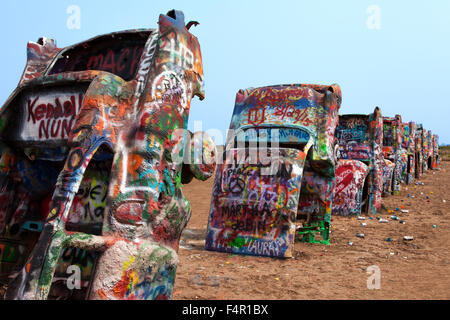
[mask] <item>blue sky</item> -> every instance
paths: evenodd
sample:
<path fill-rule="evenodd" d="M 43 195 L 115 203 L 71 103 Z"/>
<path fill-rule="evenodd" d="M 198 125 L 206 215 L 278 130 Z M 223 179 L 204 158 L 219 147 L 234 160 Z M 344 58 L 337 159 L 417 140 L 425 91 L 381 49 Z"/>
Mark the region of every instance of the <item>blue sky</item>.
<path fill-rule="evenodd" d="M 179 1 L 144 1 L 132 0 L 120 1 L 42 0 L 38 1 L 22 0 L 2 4 L 0 26 L 3 31 L 2 37 L 0 103 L 4 102 L 17 85 L 26 62 L 26 43 L 42 36 L 56 39 L 59 48 L 70 45 L 100 34 L 132 28 L 156 28 L 159 14 L 174 8 L 183 11 L 187 21 L 195 20 L 201 23 L 190 31 L 198 37 L 202 51 L 205 76 L 206 99 L 201 102 L 195 97 L 190 113 L 189 128 L 194 129 L 194 121 L 202 121 L 203 130 L 218 129 L 224 133 L 229 126 L 236 92 L 241 88 L 290 83 L 340 84 L 344 99 L 339 113 L 370 113 L 378 105 L 386 117 L 401 114 L 404 121 L 416 121 L 439 135 L 441 144 L 450 144 L 450 100 L 445 99 L 450 89 L 450 0 L 410 1 L 397 0 L 287 1 L 244 0 L 236 1 L 202 0 Z M 66 11 L 70 5 L 77 5 L 81 10 L 81 29 L 68 29 L 66 23 L 70 15 Z M 375 4 L 380 10 L 380 30 L 368 29 L 366 22 L 371 16 L 366 9 Z"/>

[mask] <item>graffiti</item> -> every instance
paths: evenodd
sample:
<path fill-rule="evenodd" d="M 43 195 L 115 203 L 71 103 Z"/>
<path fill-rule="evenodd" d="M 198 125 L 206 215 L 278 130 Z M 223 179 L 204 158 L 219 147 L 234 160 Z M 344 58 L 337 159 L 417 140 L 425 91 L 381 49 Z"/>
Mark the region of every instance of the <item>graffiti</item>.
<path fill-rule="evenodd" d="M 219 165 L 220 174 L 216 174 L 215 185 L 220 187 L 216 189 L 217 200 L 214 200 L 216 208 L 213 214 L 207 238 L 207 249 L 229 252 L 237 252 L 247 254 L 260 254 L 264 252 L 276 252 L 276 256 L 288 256 L 292 254 L 294 224 L 295 214 L 297 207 L 302 170 L 305 154 L 299 150 L 285 149 L 276 150 L 280 153 L 278 159 L 271 160 L 279 165 L 275 175 L 262 175 L 264 165 L 249 165 L 250 158 L 246 157 L 247 161 L 238 166 L 233 166 L 240 152 L 236 149 L 232 149 L 228 152 L 233 155 L 223 164 Z M 276 242 L 280 238 L 285 239 L 283 248 L 272 249 L 276 247 L 270 242 Z M 232 244 L 238 238 L 245 242 L 239 248 Z M 262 246 L 263 242 L 268 244 Z"/>
<path fill-rule="evenodd" d="M 387 195 L 391 193 L 392 187 L 392 181 L 393 173 L 395 165 L 392 161 L 385 159 L 385 164 L 383 168 L 383 194 Z"/>
<path fill-rule="evenodd" d="M 339 121 L 338 129 L 336 132 L 336 137 L 340 142 L 340 144 L 348 143 L 349 142 L 354 141 L 360 144 L 364 144 L 364 141 L 368 139 L 368 131 L 367 120 L 360 117 L 355 116 L 353 117 L 341 117 Z"/>
<path fill-rule="evenodd" d="M 139 61 L 143 53 L 145 42 L 148 36 L 144 33 L 130 33 L 122 32 L 115 36 L 123 40 L 119 42 L 113 36 L 107 35 L 92 39 L 85 42 L 80 46 L 75 45 L 64 49 L 49 72 L 50 75 L 68 72 L 91 70 L 96 70 L 108 72 L 118 76 L 127 81 L 133 79 L 139 65 Z"/>
<path fill-rule="evenodd" d="M 106 204 L 107 190 L 109 182 L 108 179 L 108 173 L 104 168 L 101 172 L 98 167 L 93 170 L 87 170 L 85 175 L 71 206 L 66 224 L 66 229 L 72 231 L 83 231 L 94 234 L 100 235 L 102 227 Z"/>
<path fill-rule="evenodd" d="M 135 48 L 127 48 L 123 49 L 120 53 L 115 52 L 111 49 L 107 50 L 105 54 L 100 53 L 94 56 L 91 56 L 88 60 L 85 70 L 99 70 L 106 71 L 110 72 L 114 74 L 125 74 L 129 76 L 133 76 L 136 67 L 138 63 L 138 59 L 142 55 L 143 48 L 138 46 L 133 47 Z"/>
<path fill-rule="evenodd" d="M 177 64 L 180 67 L 184 69 L 189 69 L 193 67 L 194 63 L 194 55 L 192 51 L 186 46 L 180 42 L 177 43 L 173 37 L 168 41 L 164 41 L 162 47 L 161 45 L 161 50 L 167 51 L 171 57 L 171 63 Z"/>
<path fill-rule="evenodd" d="M 20 255 L 20 245 L 19 245 L 12 243 L 7 242 L 5 243 L 0 242 L 0 260 L 1 262 L 14 263 L 17 261 Z"/>
<path fill-rule="evenodd" d="M 339 117 L 339 124 L 336 130 L 336 137 L 338 138 L 340 159 L 336 168 L 336 186 L 334 194 L 333 214 L 342 215 L 359 215 L 362 213 L 376 213 L 381 207 L 382 186 L 383 170 L 384 164 L 381 144 L 383 140 L 383 128 L 382 117 L 380 109 L 376 107 L 373 113 L 368 115 L 343 115 Z"/>
<path fill-rule="evenodd" d="M 420 123 L 416 126 L 415 135 L 415 178 L 419 179 L 422 176 L 423 172 L 424 161 L 423 152 L 423 127 Z"/>
<path fill-rule="evenodd" d="M 27 139 L 36 137 L 40 140 L 57 139 L 67 139 L 71 131 L 75 117 L 81 108 L 83 98 L 83 94 L 61 95 L 50 94 L 46 96 L 29 97 L 27 104 L 27 117 L 25 129 L 22 133 L 22 138 Z"/>
<path fill-rule="evenodd" d="M 49 64 L 60 51 L 61 49 L 57 48 L 54 40 L 43 37 L 36 42 L 29 42 L 27 45 L 27 63 L 24 71 L 19 83 L 19 86 L 24 84 L 24 83 L 43 75 Z"/>
<path fill-rule="evenodd" d="M 423 154 L 424 159 L 423 163 L 424 171 L 429 170 L 431 170 L 433 166 L 433 137 L 432 132 L 428 130 L 424 130 L 423 147 Z"/>
<path fill-rule="evenodd" d="M 256 126 L 260 125 L 261 124 L 265 121 L 265 106 L 261 106 L 263 107 L 258 107 L 250 108 L 248 112 L 248 124 L 250 124 Z"/>
<path fill-rule="evenodd" d="M 218 165 L 213 191 L 206 241 L 206 249 L 223 252 L 278 257 L 292 257 L 296 230 L 295 223 L 299 212 L 309 210 L 303 204 L 303 193 L 313 192 L 320 203 L 320 211 L 315 213 L 312 219 L 304 223 L 304 227 L 300 230 L 303 241 L 315 242 L 315 233 L 321 234 L 324 242 L 328 242 L 331 202 L 335 160 L 333 140 L 341 98 L 339 86 L 299 85 L 243 89 L 238 92 L 230 128 L 234 133 L 229 135 L 223 157 L 224 163 Z M 307 176 L 305 172 L 307 156 L 310 151 L 311 161 L 307 166 L 314 168 Z M 306 180 L 310 180 L 307 187 L 302 187 Z M 273 146 L 274 138 L 278 147 Z M 267 148 L 269 139 L 272 144 Z"/>
<path fill-rule="evenodd" d="M 149 267 L 143 274 L 141 277 L 132 272 L 124 272 L 121 281 L 113 290 L 118 298 L 123 298 L 133 300 L 166 300 L 170 299 L 173 288 L 175 275 L 175 268 L 171 266 L 164 266 L 157 268 Z"/>
<path fill-rule="evenodd" d="M 440 165 L 439 145 L 439 136 L 435 134 L 433 134 L 432 137 L 432 168 L 434 169 L 438 169 Z"/>
<path fill-rule="evenodd" d="M 177 76 L 175 72 L 164 72 L 159 75 L 158 76 L 153 83 L 152 94 L 154 100 L 161 104 L 166 104 L 164 103 L 179 105 L 182 107 L 181 112 L 186 108 L 187 104 L 186 89 L 183 85 L 181 79 Z"/>
<path fill-rule="evenodd" d="M 394 135 L 392 126 L 390 124 L 386 123 L 383 128 L 383 146 L 394 146 Z"/>
<path fill-rule="evenodd" d="M 81 274 L 82 286 L 86 287 L 92 273 L 95 262 L 97 255 L 95 252 L 88 251 L 77 248 L 73 248 L 69 247 L 64 249 L 61 253 L 57 267 L 55 271 L 55 276 L 53 280 L 54 282 L 61 279 L 66 279 L 68 275 L 67 271 L 70 266 L 77 266 L 81 269 Z"/>
<path fill-rule="evenodd" d="M 281 256 L 285 250 L 284 248 L 286 247 L 285 240 L 281 238 L 278 238 L 274 241 L 266 241 L 262 239 L 253 239 L 249 241 L 249 243 L 243 246 L 244 249 L 242 253 L 244 254 L 248 254 L 262 256 Z"/>
<path fill-rule="evenodd" d="M 343 159 L 350 159 L 369 160 L 373 156 L 373 152 L 371 147 L 370 146 L 360 145 L 353 141 L 352 141 L 348 143 L 347 144 L 343 143 L 339 145 L 339 150 L 340 158 Z"/>
<path fill-rule="evenodd" d="M 253 89 L 245 100 L 246 108 L 241 112 L 242 107 L 239 102 L 242 97 L 237 97 L 235 111 L 232 122 L 235 129 L 241 126 L 250 125 L 256 126 L 265 125 L 277 125 L 285 126 L 290 124 L 295 126 L 316 127 L 314 120 L 314 113 L 322 101 L 323 97 L 314 96 L 309 92 L 308 88 L 291 86 L 279 87 L 268 87 Z"/>
<path fill-rule="evenodd" d="M 283 106 L 277 107 L 276 112 L 275 110 L 274 115 L 280 117 L 282 121 L 283 120 L 287 117 L 292 119 L 293 124 L 301 123 L 307 126 L 311 125 L 313 122 L 308 118 L 308 114 L 307 110 L 299 110 L 295 108 L 295 107 L 291 105 L 292 106 Z"/>
<path fill-rule="evenodd" d="M 369 173 L 368 166 L 359 161 L 345 160 L 340 160 L 336 168 L 336 186 L 334 191 L 333 206 L 333 214 L 346 216 L 347 215 L 360 215 L 362 210 L 363 200 L 363 190 L 364 182 L 368 173 Z"/>
<path fill-rule="evenodd" d="M 402 123 L 401 126 L 402 143 L 401 145 L 403 150 L 402 153 L 403 168 L 402 175 L 402 181 L 406 184 L 411 184 L 416 174 L 416 145 L 415 147 L 416 139 L 415 135 L 416 131 L 416 126 L 414 122 L 407 123 Z"/>
<path fill-rule="evenodd" d="M 8 275 L 12 272 L 16 265 L 21 263 L 23 259 L 23 256 L 27 251 L 26 247 L 22 244 L 2 238 L 0 238 L 0 279 L 6 279 Z"/>
<path fill-rule="evenodd" d="M 74 294 L 60 286 L 67 278 L 67 264 L 80 266 L 84 279 L 89 282 L 90 291 L 76 297 L 92 299 L 171 299 L 178 260 L 177 252 L 180 236 L 191 216 L 191 205 L 181 192 L 182 183 L 190 176 L 204 181 L 213 175 L 215 168 L 215 145 L 210 136 L 200 132 L 192 134 L 186 130 L 191 100 L 195 95 L 203 99 L 203 70 L 199 43 L 184 24 L 184 14 L 179 11 L 173 10 L 159 17 L 158 29 L 126 31 L 100 36 L 70 47 L 59 49 L 54 59 L 45 60 L 47 73 L 40 78 L 29 80 L 33 87 L 30 103 L 29 121 L 20 121 L 12 111 L 22 92 L 31 91 L 28 87 L 18 87 L 0 111 L 1 123 L 7 124 L 0 138 L 26 145 L 25 149 L 17 149 L 14 155 L 20 162 L 27 156 L 32 172 L 38 170 L 38 161 L 44 161 L 57 172 L 55 179 L 39 192 L 44 194 L 37 203 L 43 227 L 39 238 L 23 268 L 8 285 L 7 299 L 47 299 L 59 294 L 65 297 Z M 64 132 L 63 139 L 48 141 L 42 128 L 42 141 L 38 141 L 40 121 L 50 120 L 48 136 L 52 137 L 51 103 L 54 113 L 59 104 L 71 120 Z M 3 167 L 7 175 L 16 170 L 14 163 Z M 27 215 L 37 214 L 37 210 L 30 206 L 23 212 Z M 36 184 L 29 188 L 29 197 L 36 197 Z M 11 188 L 1 180 L 0 190 Z M 85 84 L 80 93 L 75 90 L 81 83 Z M 16 135 L 22 127 L 27 136 Z M 92 266 L 95 260 L 96 273 L 92 275 Z M 175 159 L 188 159 L 187 164 Z M 185 134 L 177 135 L 178 130 L 184 130 Z M 74 104 L 72 97 L 77 92 Z"/>
<path fill-rule="evenodd" d="M 399 194 L 400 190 L 400 185 L 402 181 L 402 170 L 403 170 L 405 161 L 401 159 L 405 157 L 401 156 L 405 152 L 402 148 L 402 130 L 401 128 L 402 120 L 400 115 L 396 115 L 394 118 L 384 117 L 383 120 L 383 131 L 384 136 L 383 145 L 383 150 L 384 158 L 393 162 L 395 166 L 392 175 L 391 191 L 384 191 L 387 193 Z M 389 185 L 385 180 L 384 185 Z"/>

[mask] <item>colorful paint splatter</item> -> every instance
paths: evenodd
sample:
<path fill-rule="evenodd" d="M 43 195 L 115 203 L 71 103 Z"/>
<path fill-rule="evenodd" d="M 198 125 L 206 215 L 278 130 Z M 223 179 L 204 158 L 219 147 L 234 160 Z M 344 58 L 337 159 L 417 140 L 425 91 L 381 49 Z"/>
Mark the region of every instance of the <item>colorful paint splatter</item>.
<path fill-rule="evenodd" d="M 339 143 L 339 155 L 340 159 L 336 168 L 336 185 L 334 193 L 333 208 L 333 214 L 340 215 L 359 215 L 362 213 L 376 213 L 381 207 L 381 200 L 383 184 L 383 173 L 384 161 L 382 151 L 383 134 L 382 125 L 382 117 L 380 109 L 376 107 L 373 113 L 368 115 L 343 115 L 339 117 L 339 124 L 336 130 L 336 137 Z"/>
<path fill-rule="evenodd" d="M 337 116 L 341 101 L 341 94 L 339 86 L 297 85 L 284 85 L 241 90 L 237 93 L 235 106 L 223 158 L 225 163 L 219 165 L 214 184 L 206 242 L 206 249 L 224 252 L 277 257 L 292 257 L 296 230 L 296 222 L 305 215 L 309 216 L 299 230 L 304 240 L 313 242 L 318 232 L 326 243 L 329 238 L 332 187 L 334 186 L 334 170 L 335 162 L 334 133 L 337 123 Z"/>
<path fill-rule="evenodd" d="M 7 295 L 8 299 L 45 299 L 61 292 L 56 284 L 68 264 L 80 265 L 84 281 L 89 281 L 88 299 L 171 299 L 178 260 L 177 254 L 179 238 L 191 215 L 191 206 L 181 191 L 183 177 L 194 177 L 204 181 L 213 175 L 216 163 L 214 142 L 206 133 L 186 131 L 191 100 L 195 96 L 204 98 L 202 58 L 198 41 L 188 30 L 192 23 L 185 24 L 183 12 L 172 10 L 166 15 L 160 15 L 157 29 L 126 31 L 100 36 L 67 48 L 56 48 L 53 41 L 46 39 L 28 45 L 28 60 L 26 69 L 18 87 L 0 110 L 1 157 L 0 196 L 9 201 L 0 210 L 0 231 L 11 239 L 13 230 L 33 233 L 34 238 L 25 234 L 16 237 L 30 252 L 20 252 L 26 258 L 18 275 L 9 285 Z M 16 262 L 17 245 L 10 245 L 1 261 Z"/>

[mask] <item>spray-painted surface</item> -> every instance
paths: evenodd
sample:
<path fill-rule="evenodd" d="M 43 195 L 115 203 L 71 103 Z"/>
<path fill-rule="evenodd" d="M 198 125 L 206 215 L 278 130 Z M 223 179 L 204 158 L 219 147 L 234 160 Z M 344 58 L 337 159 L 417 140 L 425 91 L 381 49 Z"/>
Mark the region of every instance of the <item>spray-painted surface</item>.
<path fill-rule="evenodd" d="M 320 233 L 324 240 L 328 241 L 335 164 L 334 135 L 341 99 L 340 86 L 296 85 L 281 85 L 238 91 L 236 98 L 236 102 L 224 153 L 224 163 L 218 166 L 213 192 L 206 241 L 206 249 L 225 252 L 277 257 L 292 257 L 296 226 L 296 218 L 305 212 L 312 212 L 300 232 L 304 234 L 307 241 L 314 241 L 315 233 Z M 307 197 L 311 197 L 317 207 L 313 208 L 307 207 Z"/>
<path fill-rule="evenodd" d="M 423 142 L 424 138 L 423 133 L 423 128 L 422 124 L 417 124 L 415 132 L 415 177 L 418 179 L 422 176 L 423 172 L 424 165 L 423 148 Z"/>
<path fill-rule="evenodd" d="M 387 159 L 384 160 L 383 173 L 383 196 L 386 196 L 391 194 L 392 186 L 392 179 L 394 171 L 395 165 L 396 164 Z"/>
<path fill-rule="evenodd" d="M 55 48 L 52 42 L 38 43 L 28 57 L 27 67 L 19 86 L 0 110 L 0 125 L 2 161 L 0 187 L 6 197 L 17 197 L 18 191 L 28 192 L 24 204 L 8 206 L 5 221 L 20 207 L 28 206 L 27 215 L 37 215 L 44 221 L 40 237 L 25 265 L 8 287 L 7 299 L 47 299 L 53 280 L 63 273 L 66 263 L 82 264 L 83 277 L 91 273 L 94 259 L 97 268 L 90 284 L 89 299 L 170 299 L 172 292 L 178 260 L 177 254 L 179 238 L 191 215 L 191 207 L 181 190 L 182 177 L 192 176 L 204 180 L 213 174 L 215 167 L 215 145 L 207 135 L 198 133 L 192 135 L 186 130 L 191 100 L 195 95 L 204 98 L 202 60 L 198 40 L 187 29 L 196 22 L 185 24 L 183 12 L 173 10 L 159 18 L 158 29 L 125 31 L 98 37 L 64 49 Z M 36 174 L 42 167 L 52 171 L 40 180 Z M 22 180 L 16 180 L 17 173 L 24 171 Z M 25 170 L 20 170 L 19 163 L 24 163 Z"/>
<path fill-rule="evenodd" d="M 418 124 L 416 130 L 416 152 L 418 159 L 416 167 L 420 168 L 419 169 L 419 176 L 432 167 L 433 149 L 433 140 L 431 131 L 425 130 L 422 124 Z"/>
<path fill-rule="evenodd" d="M 394 193 L 392 194 L 397 194 L 400 192 L 400 188 L 402 173 L 403 167 L 404 169 L 405 157 L 401 155 L 406 152 L 401 147 L 402 140 L 401 127 L 402 120 L 400 115 L 396 115 L 394 118 L 384 117 L 383 120 L 383 148 L 384 158 L 394 163 L 394 169 L 392 174 L 392 178 L 391 189 L 387 190 L 383 190 L 385 194 Z M 384 185 L 387 186 L 388 182 L 384 180 Z"/>
<path fill-rule="evenodd" d="M 112 166 L 106 167 L 108 163 L 100 162 L 98 163 L 92 163 L 92 166 L 85 173 L 77 193 L 74 198 L 71 206 L 66 224 L 66 229 L 70 231 L 77 231 L 99 235 L 101 235 L 103 222 L 105 213 L 107 193 L 109 182 L 109 171 Z"/>
<path fill-rule="evenodd" d="M 424 170 L 431 170 L 433 165 L 433 135 L 431 131 L 429 130 L 424 131 L 424 146 L 423 150 L 424 154 Z"/>
<path fill-rule="evenodd" d="M 26 252 L 28 251 L 26 246 L 21 242 L 15 241 L 5 238 L 0 239 L 0 275 L 1 279 L 6 279 L 10 275 L 14 268 L 18 263 L 23 263 L 25 258 Z"/>
<path fill-rule="evenodd" d="M 348 216 L 349 215 L 360 215 L 362 210 L 363 202 L 363 191 L 364 183 L 369 172 L 368 166 L 361 161 L 349 160 L 339 160 L 336 169 L 336 186 L 334 190 L 334 193 L 332 213 L 336 215 Z"/>
<path fill-rule="evenodd" d="M 429 169 L 430 159 L 430 141 L 431 143 L 430 135 L 430 131 L 423 129 L 422 132 L 422 147 L 423 167 L 423 172 L 425 172 Z"/>
<path fill-rule="evenodd" d="M 336 171 L 336 186 L 334 194 L 333 214 L 340 215 L 360 215 L 361 212 L 368 213 L 376 213 L 381 207 L 381 201 L 383 185 L 383 173 L 384 161 L 382 152 L 383 130 L 383 120 L 380 109 L 376 107 L 373 113 L 368 115 L 343 115 L 339 117 L 339 124 L 336 130 L 336 137 L 339 142 L 339 153 L 340 159 Z"/>
<path fill-rule="evenodd" d="M 415 175 L 415 165 L 416 161 L 415 156 L 415 135 L 416 127 L 414 122 L 407 123 L 401 123 L 402 135 L 402 148 L 404 151 L 402 154 L 403 163 L 404 167 L 402 171 L 402 181 L 407 184 L 411 184 L 413 182 Z"/>
<path fill-rule="evenodd" d="M 439 136 L 435 134 L 433 134 L 432 137 L 432 148 L 433 152 L 432 159 L 432 168 L 434 169 L 438 169 L 440 165 L 439 145 Z"/>
<path fill-rule="evenodd" d="M 267 150 L 270 160 L 264 164 L 264 159 L 260 159 L 257 149 L 237 149 L 229 149 L 226 159 L 217 172 L 213 193 L 213 208 L 209 220 L 207 240 L 207 249 L 228 252 L 279 257 L 292 257 L 295 232 L 295 224 L 302 173 L 306 155 L 302 151 L 291 149 Z M 252 152 L 257 157 L 256 161 L 252 161 Z M 270 170 L 275 170 L 276 174 L 271 174 Z M 272 166 L 276 161 L 277 167 Z M 278 152 L 278 156 L 272 154 Z"/>

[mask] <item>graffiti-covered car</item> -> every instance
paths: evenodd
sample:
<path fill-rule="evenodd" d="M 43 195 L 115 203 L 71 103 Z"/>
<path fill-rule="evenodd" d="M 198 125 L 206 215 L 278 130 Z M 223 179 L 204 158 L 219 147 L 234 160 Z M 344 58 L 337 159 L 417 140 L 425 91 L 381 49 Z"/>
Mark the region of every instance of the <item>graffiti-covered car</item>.
<path fill-rule="evenodd" d="M 416 178 L 420 178 L 423 173 L 429 169 L 435 169 L 439 167 L 440 160 L 439 151 L 439 137 L 430 131 L 424 129 L 422 124 L 417 124 L 415 132 L 415 137 L 416 171 Z"/>
<path fill-rule="evenodd" d="M 439 169 L 440 164 L 439 145 L 439 136 L 435 134 L 433 134 L 432 137 L 432 169 Z"/>
<path fill-rule="evenodd" d="M 384 159 L 389 161 L 392 163 L 386 162 L 385 170 L 390 174 L 384 174 L 384 187 L 383 194 L 396 194 L 400 192 L 401 177 L 401 173 L 404 167 L 405 159 L 404 152 L 401 146 L 401 126 L 402 120 L 400 115 L 396 115 L 395 117 L 383 117 L 383 148 Z"/>
<path fill-rule="evenodd" d="M 422 124 L 418 124 L 416 125 L 415 134 L 415 176 L 418 180 L 422 175 L 424 171 L 424 159 L 423 150 L 424 136 L 424 132 L 423 125 Z"/>
<path fill-rule="evenodd" d="M 380 109 L 377 106 L 372 114 L 366 115 L 355 114 L 339 116 L 339 124 L 336 130 L 336 135 L 339 145 L 339 159 L 336 169 L 336 186 L 334 191 L 333 206 L 333 214 L 346 216 L 372 213 L 376 213 L 381 207 L 381 201 L 383 185 L 383 175 L 384 159 L 382 151 L 383 133 L 383 120 Z"/>
<path fill-rule="evenodd" d="M 341 101 L 341 93 L 339 85 L 325 86 L 319 85 L 298 84 L 272 86 L 242 90 L 237 93 L 230 129 L 222 159 L 223 163 L 218 164 L 213 190 L 206 239 L 206 250 L 273 257 L 292 257 L 296 228 L 296 219 L 308 216 L 298 230 L 305 241 L 314 241 L 316 233 L 328 242 L 335 169 L 334 133 L 338 119 L 338 112 Z M 311 200 L 318 201 L 317 206 L 312 209 L 301 204 Z"/>
<path fill-rule="evenodd" d="M 192 134 L 186 130 L 191 99 L 195 96 L 204 98 L 202 60 L 198 39 L 188 31 L 195 21 L 186 25 L 182 11 L 171 10 L 165 15 L 160 15 L 157 29 L 140 29 L 103 35 L 66 48 L 56 48 L 54 41 L 43 38 L 27 47 L 27 64 L 19 85 L 0 110 L 0 140 L 2 144 L 1 196 L 10 199 L 2 208 L 2 235 L 27 247 L 30 241 L 22 231 L 40 233 L 39 239 L 32 239 L 37 244 L 20 253 L 26 258 L 25 267 L 17 266 L 6 295 L 7 299 L 47 299 L 54 293 L 61 298 L 62 285 L 52 290 L 54 280 L 69 272 L 66 266 L 82 266 L 82 280 L 90 279 L 85 295 L 88 299 L 169 299 L 172 293 L 178 261 L 177 254 L 180 236 L 191 215 L 191 206 L 181 191 L 182 182 L 193 177 L 204 180 L 211 176 L 215 168 L 215 146 L 211 139 L 200 132 Z M 209 161 L 197 162 L 199 152 Z"/>
<path fill-rule="evenodd" d="M 415 155 L 415 149 L 416 151 L 415 142 L 415 132 L 416 127 L 414 122 L 410 122 L 406 123 L 401 123 L 402 142 L 401 140 L 402 149 L 406 151 L 401 154 L 406 158 L 406 164 L 403 160 L 403 165 L 404 167 L 402 171 L 401 181 L 406 184 L 410 184 L 413 182 L 415 175 L 415 162 L 416 164 Z"/>
<path fill-rule="evenodd" d="M 433 135 L 431 131 L 429 130 L 424 130 L 423 133 L 424 133 L 423 146 L 423 159 L 424 159 L 423 163 L 424 167 L 424 171 L 430 170 L 432 169 L 433 161 Z"/>

